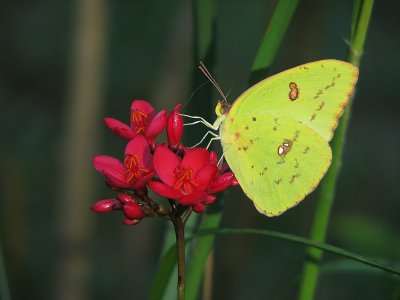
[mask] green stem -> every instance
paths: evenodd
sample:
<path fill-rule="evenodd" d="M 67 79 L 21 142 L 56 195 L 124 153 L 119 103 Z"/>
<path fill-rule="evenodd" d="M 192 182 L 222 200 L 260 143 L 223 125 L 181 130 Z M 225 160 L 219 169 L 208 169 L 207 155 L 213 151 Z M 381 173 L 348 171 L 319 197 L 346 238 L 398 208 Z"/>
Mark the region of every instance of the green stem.
<path fill-rule="evenodd" d="M 343 113 L 342 119 L 336 131 L 335 136 L 331 143 L 333 156 L 332 164 L 321 185 L 320 195 L 318 201 L 312 225 L 311 234 L 311 239 L 318 242 L 325 241 L 331 209 L 333 204 L 336 184 L 342 161 L 342 157 L 346 134 L 350 113 L 350 104 Z M 348 54 L 348 61 L 358 66 L 360 62 L 373 6 L 373 0 L 365 0 L 361 1 L 355 1 L 355 8 L 353 12 L 353 21 L 351 37 Z M 321 261 L 323 252 L 315 248 L 309 248 L 307 251 L 307 260 L 304 265 L 299 297 L 300 300 L 309 300 L 314 298 L 315 290 L 317 285 L 319 272 L 319 262 Z"/>
<path fill-rule="evenodd" d="M 176 237 L 177 254 L 178 272 L 177 290 L 178 296 L 178 300 L 185 300 L 185 245 L 184 228 L 184 224 L 180 216 L 178 216 L 172 220 L 174 225 Z"/>

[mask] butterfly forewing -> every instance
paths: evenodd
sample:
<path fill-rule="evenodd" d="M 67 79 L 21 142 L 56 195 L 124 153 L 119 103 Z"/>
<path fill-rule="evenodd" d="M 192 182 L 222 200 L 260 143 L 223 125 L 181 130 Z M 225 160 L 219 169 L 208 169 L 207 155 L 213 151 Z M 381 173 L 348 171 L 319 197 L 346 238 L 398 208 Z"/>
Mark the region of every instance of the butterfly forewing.
<path fill-rule="evenodd" d="M 301 122 L 321 135 L 325 140 L 330 141 L 339 119 L 348 101 L 358 77 L 358 71 L 357 67 L 345 62 L 334 60 L 321 60 L 296 67 L 270 77 L 253 86 L 247 90 L 235 101 L 228 114 L 230 118 L 243 117 L 260 113 L 270 113 L 292 118 Z"/>

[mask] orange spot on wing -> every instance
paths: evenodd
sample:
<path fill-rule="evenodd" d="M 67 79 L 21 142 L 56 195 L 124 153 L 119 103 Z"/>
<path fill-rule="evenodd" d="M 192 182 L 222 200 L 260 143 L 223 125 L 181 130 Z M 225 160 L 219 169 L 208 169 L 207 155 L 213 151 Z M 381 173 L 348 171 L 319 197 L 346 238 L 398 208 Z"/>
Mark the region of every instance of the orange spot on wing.
<path fill-rule="evenodd" d="M 290 100 L 293 101 L 297 99 L 298 99 L 299 95 L 299 88 L 298 88 L 296 83 L 292 82 L 289 85 L 290 90 L 289 95 L 288 94 Z"/>

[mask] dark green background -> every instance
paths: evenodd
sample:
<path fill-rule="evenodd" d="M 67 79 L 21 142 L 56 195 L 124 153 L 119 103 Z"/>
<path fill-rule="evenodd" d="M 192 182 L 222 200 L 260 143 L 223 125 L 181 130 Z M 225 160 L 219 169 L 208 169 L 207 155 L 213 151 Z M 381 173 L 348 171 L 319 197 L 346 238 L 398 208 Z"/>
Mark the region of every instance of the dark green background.
<path fill-rule="evenodd" d="M 1 123 L 0 176 L 1 182 L 0 225 L 1 240 L 11 293 L 15 299 L 71 299 L 67 288 L 60 296 L 63 277 L 59 266 L 72 257 L 80 257 L 76 268 L 89 268 L 82 281 L 81 299 L 143 299 L 148 295 L 159 257 L 164 229 L 172 225 L 163 221 L 150 219 L 135 227 L 122 226 L 122 214 L 95 215 L 88 209 L 95 201 L 115 196 L 104 186 L 102 177 L 93 171 L 87 179 L 88 199 L 80 199 L 76 215 L 65 216 L 62 201 L 67 201 L 71 191 L 63 189 L 66 171 L 65 152 L 68 147 L 80 147 L 79 142 L 67 143 L 66 128 L 69 119 L 75 36 L 81 29 L 76 21 L 80 1 L 5 1 L 0 2 L 0 113 Z M 400 5 L 395 1 L 376 1 L 360 70 L 360 75 L 345 148 L 344 160 L 331 220 L 328 242 L 387 263 L 400 266 L 400 160 L 399 119 L 400 95 L 399 25 Z M 84 156 L 91 169 L 91 157 L 97 153 L 121 156 L 125 143 L 110 133 L 101 122 L 103 117 L 112 116 L 128 122 L 131 99 L 147 99 L 158 109 L 171 109 L 177 102 L 185 100 L 196 87 L 191 84 L 199 62 L 193 60 L 193 32 L 191 3 L 187 1 L 107 1 L 103 69 L 98 101 L 93 109 L 98 112 L 95 135 L 84 137 L 92 141 L 97 150 Z M 285 292 L 282 299 L 293 299 L 297 291 L 296 277 L 300 275 L 304 254 L 304 247 L 272 239 L 237 236 L 217 237 L 214 274 L 214 299 L 273 299 Z M 270 72 L 274 73 L 310 61 L 328 58 L 345 59 L 350 30 L 352 7 L 351 1 L 309 1 L 300 1 L 292 23 Z M 219 0 L 217 6 L 217 37 L 215 65 L 211 68 L 224 91 L 232 90 L 228 98 L 233 101 L 245 87 L 250 67 L 271 10 L 271 1 L 237 1 Z M 394 277 L 327 255 L 317 293 L 317 299 L 387 299 L 400 284 Z M 225 193 L 223 226 L 267 228 L 308 236 L 318 190 L 298 206 L 280 217 L 270 219 L 259 214 L 238 188 L 232 188 Z M 64 218 L 75 218 L 87 234 L 77 242 L 73 237 L 63 234 Z M 185 144 L 190 145 L 201 138 L 203 132 L 189 127 Z M 203 111 L 196 111 L 197 115 L 209 115 L 217 98 L 203 100 Z"/>

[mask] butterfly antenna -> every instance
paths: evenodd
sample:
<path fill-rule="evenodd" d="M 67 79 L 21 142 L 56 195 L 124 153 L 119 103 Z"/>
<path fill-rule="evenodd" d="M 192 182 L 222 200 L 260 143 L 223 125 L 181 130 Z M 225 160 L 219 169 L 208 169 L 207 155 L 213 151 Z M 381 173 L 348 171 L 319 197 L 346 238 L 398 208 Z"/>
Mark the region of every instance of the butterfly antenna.
<path fill-rule="evenodd" d="M 227 99 L 222 90 L 216 81 L 208 70 L 205 66 L 203 62 L 200 61 L 200 65 L 199 68 L 202 72 L 207 78 L 214 86 L 222 97 L 223 99 L 222 101 L 225 103 L 227 103 Z"/>
<path fill-rule="evenodd" d="M 186 105 L 192 98 L 196 92 L 206 84 L 208 83 L 207 81 L 203 83 L 199 86 L 188 96 L 186 100 L 184 100 L 182 107 L 182 108 L 186 106 Z"/>
<path fill-rule="evenodd" d="M 227 97 L 229 97 L 229 95 L 231 92 L 233 88 L 235 83 L 232 83 L 230 88 L 226 96 Z"/>

